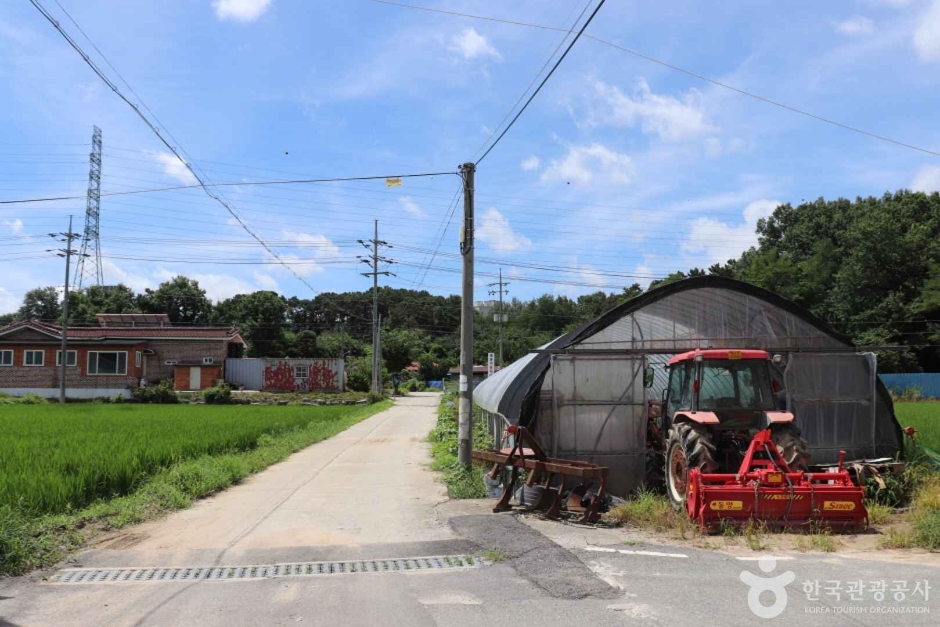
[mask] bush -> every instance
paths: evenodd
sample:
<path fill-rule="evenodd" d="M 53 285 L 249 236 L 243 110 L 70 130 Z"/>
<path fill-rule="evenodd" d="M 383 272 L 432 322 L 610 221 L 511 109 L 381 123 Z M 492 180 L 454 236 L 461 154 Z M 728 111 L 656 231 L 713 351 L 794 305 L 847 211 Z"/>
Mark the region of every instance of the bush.
<path fill-rule="evenodd" d="M 382 394 L 371 392 L 369 392 L 367 397 L 369 405 L 384 401 L 386 397 Z"/>
<path fill-rule="evenodd" d="M 175 404 L 179 402 L 179 398 L 174 389 L 174 382 L 170 379 L 166 379 L 154 385 L 132 389 L 132 396 L 135 401 L 142 403 Z"/>
<path fill-rule="evenodd" d="M 32 405 L 47 404 L 49 401 L 45 398 L 33 393 L 29 393 L 19 397 L 7 395 L 6 394 L 0 395 L 0 405 L 14 405 L 18 404 L 25 405 Z"/>
<path fill-rule="evenodd" d="M 223 383 L 213 387 L 209 388 L 204 391 L 203 394 L 204 401 L 208 404 L 215 404 L 219 405 L 232 403 L 232 398 L 231 394 L 232 388 L 228 385 Z"/>

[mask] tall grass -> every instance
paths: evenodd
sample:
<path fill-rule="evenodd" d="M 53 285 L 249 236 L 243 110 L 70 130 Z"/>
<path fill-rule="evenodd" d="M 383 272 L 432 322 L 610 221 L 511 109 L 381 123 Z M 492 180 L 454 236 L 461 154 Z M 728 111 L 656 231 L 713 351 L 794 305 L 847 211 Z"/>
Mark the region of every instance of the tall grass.
<path fill-rule="evenodd" d="M 457 393 L 450 392 L 442 395 L 439 407 L 437 424 L 428 437 L 428 441 L 431 445 L 432 469 L 443 472 L 442 480 L 447 487 L 448 496 L 455 499 L 484 498 L 487 494 L 482 475 L 485 469 L 476 463 L 468 470 L 458 463 L 458 426 Z M 491 444 L 480 409 L 474 407 L 474 449 L 490 448 Z"/>
<path fill-rule="evenodd" d="M 154 473 L 182 461 L 202 456 L 250 450 L 255 447 L 263 434 L 273 435 L 314 422 L 332 422 L 351 412 L 351 407 L 310 407 L 214 406 L 106 404 L 4 406 L 0 415 L 0 506 L 8 505 L 31 515 L 61 513 L 77 510 L 99 499 L 128 494 Z"/>

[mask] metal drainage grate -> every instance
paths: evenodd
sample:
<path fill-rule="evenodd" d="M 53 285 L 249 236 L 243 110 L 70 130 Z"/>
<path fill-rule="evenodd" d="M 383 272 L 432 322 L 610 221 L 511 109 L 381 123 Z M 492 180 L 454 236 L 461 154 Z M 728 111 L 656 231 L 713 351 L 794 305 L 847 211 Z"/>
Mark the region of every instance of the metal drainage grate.
<path fill-rule="evenodd" d="M 449 556 L 370 560 L 291 563 L 264 565 L 205 567 L 149 568 L 63 569 L 51 577 L 48 582 L 62 584 L 92 584 L 100 583 L 193 581 L 197 580 L 220 581 L 285 577 L 308 577 L 347 574 L 465 569 L 478 567 L 485 562 L 477 557 L 459 555 Z"/>

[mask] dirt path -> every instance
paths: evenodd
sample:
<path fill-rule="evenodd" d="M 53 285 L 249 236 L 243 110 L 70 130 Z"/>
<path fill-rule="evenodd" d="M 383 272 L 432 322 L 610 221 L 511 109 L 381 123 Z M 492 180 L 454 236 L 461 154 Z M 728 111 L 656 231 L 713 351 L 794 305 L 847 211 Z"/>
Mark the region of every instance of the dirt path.
<path fill-rule="evenodd" d="M 425 541 L 453 539 L 453 532 L 435 516 L 434 505 L 445 498 L 444 489 L 427 467 L 427 452 L 423 441 L 435 422 L 438 394 L 412 395 L 397 400 L 395 406 L 360 423 L 330 439 L 317 443 L 234 487 L 158 521 L 142 524 L 98 545 L 99 552 L 133 550 L 137 559 L 159 552 L 161 564 L 189 559 L 189 550 L 212 551 L 223 561 L 249 549 L 303 546 L 342 546 L 401 542 L 418 537 Z"/>

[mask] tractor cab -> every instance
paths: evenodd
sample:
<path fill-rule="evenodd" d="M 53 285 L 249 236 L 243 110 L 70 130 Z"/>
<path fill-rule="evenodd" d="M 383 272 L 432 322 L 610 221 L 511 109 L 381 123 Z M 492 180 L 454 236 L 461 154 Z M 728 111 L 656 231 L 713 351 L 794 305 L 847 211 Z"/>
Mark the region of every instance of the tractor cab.
<path fill-rule="evenodd" d="M 692 351 L 673 357 L 669 362 L 669 383 L 664 391 L 665 427 L 669 428 L 678 414 L 693 421 L 725 429 L 762 428 L 763 413 L 776 411 L 775 383 L 770 372 L 771 355 L 761 350 L 745 350 L 709 349 Z"/>
<path fill-rule="evenodd" d="M 766 351 L 747 349 L 705 349 L 692 351 L 675 356 L 669 362 L 669 382 L 663 393 L 663 430 L 668 436 L 665 446 L 665 471 L 667 492 L 675 507 L 681 507 L 685 502 L 689 471 L 697 467 L 702 473 L 734 472 L 744 458 L 752 439 L 760 431 L 770 428 L 774 443 L 793 470 L 804 469 L 809 458 L 791 413 L 779 410 L 776 396 L 779 390 L 771 374 L 771 356 Z"/>

